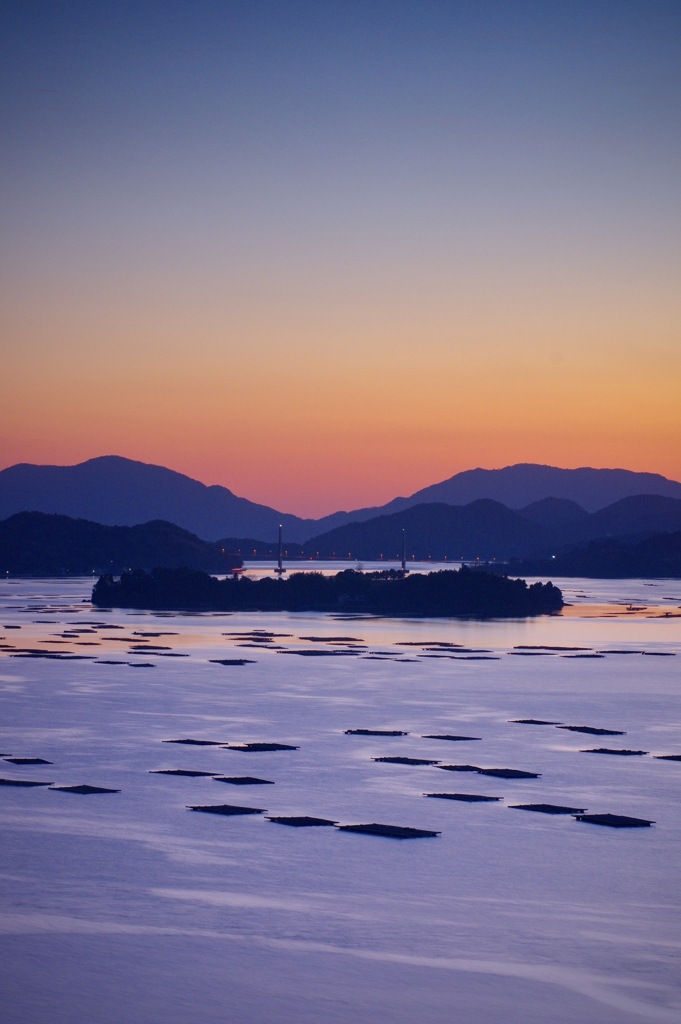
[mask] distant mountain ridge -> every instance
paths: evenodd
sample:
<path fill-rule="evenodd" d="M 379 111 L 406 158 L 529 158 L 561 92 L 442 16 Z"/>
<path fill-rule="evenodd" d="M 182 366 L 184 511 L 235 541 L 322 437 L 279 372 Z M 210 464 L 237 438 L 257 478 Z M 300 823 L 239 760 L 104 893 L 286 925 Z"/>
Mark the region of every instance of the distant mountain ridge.
<path fill-rule="evenodd" d="M 681 499 L 681 484 L 659 475 L 619 469 L 565 469 L 524 463 L 496 470 L 477 469 L 465 471 L 406 497 L 397 497 L 383 506 L 336 512 L 317 520 L 301 518 L 239 497 L 221 485 L 208 486 L 172 470 L 116 456 L 101 456 L 74 466 L 40 466 L 22 463 L 0 471 L 0 520 L 22 511 L 36 511 L 79 518 L 113 526 L 132 526 L 160 519 L 174 524 L 209 542 L 225 537 L 275 538 L 280 524 L 288 541 L 300 543 L 352 522 L 362 522 L 424 504 L 466 505 L 485 498 L 516 510 L 552 499 L 553 504 L 535 509 L 535 517 L 558 516 L 564 521 L 601 510 L 624 498 L 645 494 Z"/>
<path fill-rule="evenodd" d="M 381 507 L 362 508 L 349 514 L 353 521 L 361 521 L 383 514 L 390 514 L 418 504 L 443 503 L 451 505 L 466 505 L 474 501 L 485 498 L 499 502 L 512 509 L 520 509 L 549 498 L 569 501 L 578 505 L 585 511 L 594 512 L 626 497 L 643 494 L 661 495 L 681 499 L 681 483 L 656 474 L 618 469 L 597 469 L 591 468 L 565 469 L 535 464 L 517 464 L 500 469 L 489 470 L 480 468 L 461 472 L 441 482 L 422 489 L 407 497 L 397 497 Z M 348 513 L 335 513 L 318 521 L 329 530 L 342 524 L 340 517 Z"/>
<path fill-rule="evenodd" d="M 71 467 L 19 464 L 0 472 L 0 520 L 22 511 L 37 511 L 83 519 L 111 526 L 132 526 L 159 519 L 173 523 L 206 540 L 215 540 L 227 534 L 238 536 L 275 536 L 280 523 L 290 538 L 306 521 L 239 497 L 223 486 L 207 486 L 184 475 L 162 467 L 150 465 L 116 456 L 102 456 Z"/>
<path fill-rule="evenodd" d="M 621 576 L 630 574 L 678 576 L 681 554 L 681 501 L 662 497 L 640 496 L 626 499 L 591 515 L 583 513 L 578 530 L 570 534 L 525 516 L 528 509 L 536 518 L 536 506 L 518 512 L 485 498 L 465 506 L 423 505 L 361 523 L 353 523 L 312 540 L 306 545 L 288 544 L 290 558 L 349 556 L 357 560 L 383 559 L 392 566 L 401 557 L 402 529 L 408 537 L 407 554 L 421 560 L 495 560 L 512 574 Z M 224 574 L 241 565 L 242 558 L 258 548 L 257 557 L 275 561 L 278 547 L 255 541 L 206 542 L 172 524 L 160 520 L 130 527 L 110 526 L 54 514 L 22 512 L 0 522 L 0 572 L 4 575 L 117 575 L 128 569 L 182 569 Z M 643 528 L 631 534 L 631 523 Z M 287 559 L 291 571 L 296 563 Z"/>
<path fill-rule="evenodd" d="M 302 556 L 321 557 L 351 557 L 361 560 L 400 559 L 404 535 L 408 556 L 421 560 L 505 560 L 513 558 L 546 557 L 596 539 L 641 537 L 681 530 L 681 499 L 655 495 L 637 495 L 625 498 L 591 514 L 562 499 L 549 499 L 529 505 L 526 509 L 515 510 L 490 499 L 482 499 L 460 506 L 437 503 L 422 504 L 360 522 L 347 524 L 313 538 L 302 545 Z"/>
<path fill-rule="evenodd" d="M 596 469 L 588 467 L 569 469 L 533 464 L 518 464 L 497 470 L 477 469 L 462 472 L 449 479 L 418 491 L 408 499 L 410 503 L 418 502 L 443 501 L 449 504 L 464 504 L 480 498 L 488 498 L 499 501 L 511 508 L 517 509 L 549 497 L 571 500 L 590 513 L 626 497 L 642 494 L 657 494 L 681 499 L 681 484 L 657 474 L 636 472 L 620 469 Z"/>

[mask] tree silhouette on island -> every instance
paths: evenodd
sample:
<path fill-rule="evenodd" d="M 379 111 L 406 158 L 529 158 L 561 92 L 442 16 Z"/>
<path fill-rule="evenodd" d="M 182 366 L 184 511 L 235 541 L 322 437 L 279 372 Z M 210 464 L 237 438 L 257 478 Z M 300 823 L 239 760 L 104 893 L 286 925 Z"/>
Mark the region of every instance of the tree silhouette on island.
<path fill-rule="evenodd" d="M 477 617 L 526 616 L 558 612 L 563 606 L 562 592 L 551 583 L 532 583 L 463 567 L 459 569 L 407 575 L 398 570 L 363 572 L 350 569 L 328 576 L 315 572 L 298 572 L 285 579 L 264 578 L 256 580 L 243 576 L 231 576 L 220 579 L 201 572 L 184 569 L 157 569 L 147 572 L 140 570 L 123 573 L 119 580 L 107 574 L 100 577 L 92 592 L 93 604 L 100 607 L 123 607 L 154 610 L 257 611 L 305 611 L 407 616 L 415 615 L 433 617 L 468 616 Z"/>

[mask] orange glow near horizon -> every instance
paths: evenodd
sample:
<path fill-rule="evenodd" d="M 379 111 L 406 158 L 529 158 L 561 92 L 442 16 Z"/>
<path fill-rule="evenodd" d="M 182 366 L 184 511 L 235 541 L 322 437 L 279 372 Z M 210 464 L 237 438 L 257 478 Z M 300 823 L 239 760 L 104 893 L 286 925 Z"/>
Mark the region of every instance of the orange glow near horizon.
<path fill-rule="evenodd" d="M 0 289 L 4 395 L 0 404 L 0 468 L 21 462 L 66 465 L 109 453 L 158 464 L 280 510 L 306 516 L 381 504 L 468 469 L 531 462 L 566 467 L 618 467 L 681 479 L 681 293 L 679 289 L 679 15 L 668 4 L 624 5 L 614 32 L 600 5 L 491 5 L 424 4 L 366 14 L 361 4 L 315 4 L 313 19 L 272 5 L 266 26 L 255 4 L 181 5 L 169 19 L 153 4 L 120 13 L 104 5 L 50 7 L 49 31 L 30 5 L 14 5 L 8 20 L 3 242 L 6 253 Z"/>
<path fill-rule="evenodd" d="M 386 306 L 381 330 L 339 308 L 301 329 L 293 310 L 260 311 L 223 330 L 186 313 L 172 324 L 172 312 L 147 311 L 140 320 L 130 313 L 102 324 L 95 315 L 96 296 L 72 309 L 64 306 L 32 312 L 33 328 L 8 353 L 5 364 L 9 387 L 0 410 L 0 463 L 73 464 L 101 454 L 116 454 L 180 471 L 207 484 L 220 484 L 248 499 L 308 517 L 385 502 L 474 467 L 497 468 L 523 461 L 573 468 L 586 465 L 654 472 L 681 480 L 681 347 L 671 343 L 673 319 L 657 324 L 656 343 L 651 345 L 641 317 L 596 328 L 606 312 L 598 306 L 565 319 L 565 310 L 526 317 L 518 310 L 501 325 L 498 310 L 462 313 L 453 332 L 454 311 L 441 295 L 439 316 L 420 321 L 420 296 L 394 310 Z"/>
<path fill-rule="evenodd" d="M 501 325 L 498 309 L 463 312 L 453 333 L 454 311 L 441 294 L 439 315 L 420 321 L 420 296 L 402 302 L 397 313 L 387 305 L 381 330 L 337 307 L 301 329 L 293 309 L 260 310 L 223 330 L 186 313 L 172 324 L 172 312 L 147 311 L 141 319 L 130 313 L 102 324 L 95 315 L 96 296 L 72 309 L 55 302 L 56 309 L 32 312 L 33 331 L 5 357 L 8 389 L 0 409 L 0 463 L 72 464 L 107 453 L 165 466 L 279 510 L 314 517 L 340 510 L 380 504 L 468 469 L 533 462 L 572 468 L 586 465 L 654 472 L 681 480 L 681 348 L 671 343 L 673 319 L 657 324 L 656 344 L 649 343 L 642 316 L 596 328 L 606 313 L 600 306 L 570 314 L 535 307 L 532 318 L 518 310 Z"/>
<path fill-rule="evenodd" d="M 583 374 L 581 357 L 560 373 L 512 375 L 510 366 L 487 372 L 474 359 L 459 376 L 406 366 L 359 378 L 332 365 L 324 375 L 318 365 L 299 374 L 295 369 L 275 380 L 244 366 L 235 373 L 209 374 L 210 367 L 187 367 L 181 362 L 144 367 L 143 360 L 103 369 L 70 363 L 65 374 L 53 360 L 42 375 L 34 372 L 29 390 L 18 387 L 8 394 L 0 414 L 4 424 L 0 461 L 4 467 L 18 462 L 69 465 L 103 454 L 116 454 L 176 470 L 208 484 L 222 484 L 241 497 L 313 519 L 336 510 L 378 505 L 474 467 L 497 468 L 523 461 L 568 467 L 590 466 L 656 472 L 681 480 L 676 392 L 673 374 L 646 388 L 643 367 L 625 377 L 591 367 Z M 27 419 L 26 408 L 41 410 Z"/>

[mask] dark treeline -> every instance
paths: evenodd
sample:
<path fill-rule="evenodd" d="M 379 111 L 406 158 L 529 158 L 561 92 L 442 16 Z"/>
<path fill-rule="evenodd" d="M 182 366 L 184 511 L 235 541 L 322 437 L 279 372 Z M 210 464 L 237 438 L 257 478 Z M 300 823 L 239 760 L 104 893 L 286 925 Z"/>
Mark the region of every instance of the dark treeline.
<path fill-rule="evenodd" d="M 61 576 L 109 573 L 118 574 L 129 568 L 178 567 L 186 566 L 206 572 L 228 572 L 243 565 L 242 557 L 233 554 L 223 545 L 207 542 L 168 522 L 154 521 L 136 526 L 107 526 L 86 520 L 38 512 L 21 512 L 0 523 L 0 570 L 3 574 Z"/>
<path fill-rule="evenodd" d="M 681 578 L 681 531 L 654 535 L 643 539 L 615 538 L 596 541 L 550 559 L 537 559 L 512 562 L 506 569 L 526 575 L 546 575 L 572 577 L 604 578 L 656 577 Z"/>
<path fill-rule="evenodd" d="M 102 576 L 94 587 L 92 601 L 97 606 L 139 608 L 155 610 L 274 611 L 320 611 L 398 615 L 493 617 L 533 615 L 558 611 L 563 604 L 561 591 L 550 583 L 528 585 L 525 581 L 463 568 L 463 569 L 405 576 L 394 570 L 368 573 L 348 569 L 329 577 L 315 572 L 295 573 L 286 579 L 267 578 L 252 580 L 245 576 L 220 579 L 196 571 L 159 569 L 124 573 L 118 580 L 109 575 Z"/>

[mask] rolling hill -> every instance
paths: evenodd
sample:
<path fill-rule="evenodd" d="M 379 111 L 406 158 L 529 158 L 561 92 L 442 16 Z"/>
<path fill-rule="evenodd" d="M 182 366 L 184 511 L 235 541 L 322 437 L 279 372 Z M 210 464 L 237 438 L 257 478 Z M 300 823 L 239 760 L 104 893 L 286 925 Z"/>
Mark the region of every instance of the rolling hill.
<path fill-rule="evenodd" d="M 349 557 L 367 560 L 381 558 L 396 560 L 402 555 L 402 531 L 405 532 L 408 556 L 423 559 L 502 560 L 550 555 L 596 539 L 642 536 L 681 530 L 681 500 L 657 495 L 639 495 L 625 498 L 591 515 L 572 503 L 557 499 L 532 504 L 526 509 L 514 510 L 489 499 L 482 499 L 463 506 L 453 506 L 441 503 L 422 504 L 390 515 L 381 515 L 364 522 L 351 523 L 320 535 L 302 545 L 303 556 Z"/>
<path fill-rule="evenodd" d="M 59 515 L 36 512 L 22 512 L 0 522 L 0 573 L 12 575 L 58 575 L 120 574 L 124 569 L 173 568 L 185 567 L 196 570 L 224 573 L 241 564 L 241 559 L 228 555 L 219 544 L 209 543 L 170 523 L 157 521 L 131 527 L 109 526 Z"/>

